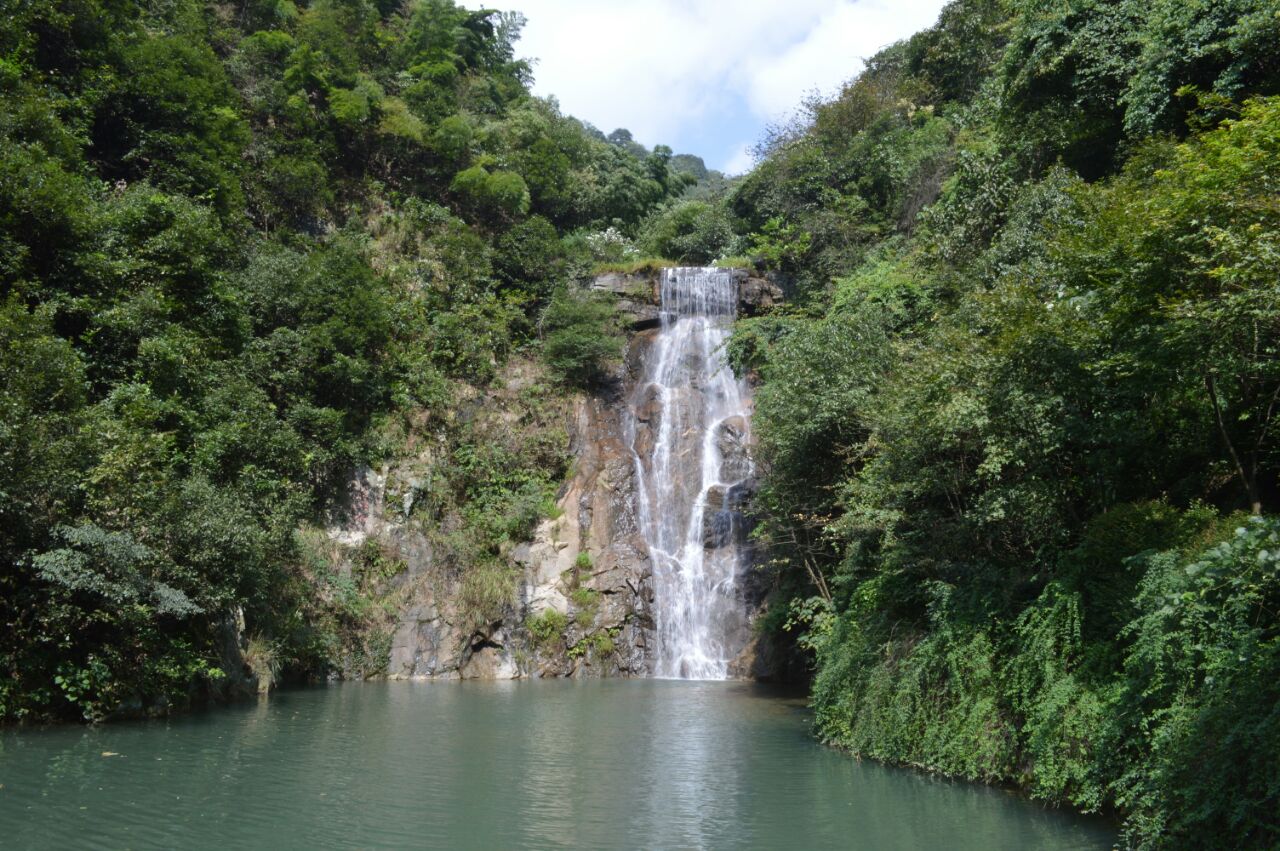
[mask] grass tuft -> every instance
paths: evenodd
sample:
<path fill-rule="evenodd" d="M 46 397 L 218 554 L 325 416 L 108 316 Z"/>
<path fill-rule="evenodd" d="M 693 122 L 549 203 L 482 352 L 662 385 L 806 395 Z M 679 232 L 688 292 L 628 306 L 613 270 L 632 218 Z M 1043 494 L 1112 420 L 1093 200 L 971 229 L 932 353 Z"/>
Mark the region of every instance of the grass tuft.
<path fill-rule="evenodd" d="M 663 258 L 651 257 L 644 257 L 630 260 L 600 263 L 594 267 L 594 274 L 599 275 L 613 273 L 629 275 L 650 274 L 656 274 L 663 268 L 682 266 L 680 262 Z"/>

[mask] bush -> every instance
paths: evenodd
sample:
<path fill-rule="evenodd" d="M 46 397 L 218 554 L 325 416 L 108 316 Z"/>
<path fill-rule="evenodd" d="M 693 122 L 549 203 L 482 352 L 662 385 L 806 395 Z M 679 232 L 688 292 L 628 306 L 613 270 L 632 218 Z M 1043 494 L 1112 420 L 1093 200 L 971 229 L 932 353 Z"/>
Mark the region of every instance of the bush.
<path fill-rule="evenodd" d="M 1252 518 L 1217 545 L 1187 557 L 1175 551 L 1145 554 L 1133 560 L 1145 573 L 1137 599 L 1140 615 L 1125 629 L 1133 642 L 1109 717 L 1114 728 L 1098 754 L 1103 776 L 1114 777 L 1112 789 L 1119 804 L 1130 814 L 1128 829 L 1132 841 L 1161 836 L 1161 842 L 1176 847 L 1224 847 L 1224 838 L 1234 847 L 1274 847 L 1280 838 L 1275 806 L 1280 799 L 1280 710 L 1280 591 L 1280 519 Z"/>
<path fill-rule="evenodd" d="M 474 166 L 457 173 L 450 187 L 474 212 L 486 217 L 508 217 L 522 215 L 529 211 L 530 197 L 527 185 L 519 174 L 507 171 L 489 171 L 482 166 Z"/>
<path fill-rule="evenodd" d="M 554 374 L 565 383 L 581 388 L 588 388 L 601 384 L 609 377 L 623 350 L 623 339 L 615 307 L 609 295 L 562 289 L 552 299 L 542 316 L 543 359 Z"/>
<path fill-rule="evenodd" d="M 508 288 L 521 291 L 531 300 L 549 298 L 556 279 L 562 268 L 562 247 L 556 230 L 548 220 L 540 216 L 534 216 L 514 226 L 499 238 L 495 246 L 494 265 L 495 271 Z"/>
<path fill-rule="evenodd" d="M 686 201 L 674 205 L 649 217 L 642 225 L 640 241 L 644 250 L 656 256 L 673 258 L 685 264 L 704 265 L 736 249 L 736 240 L 727 211 L 722 205 L 699 201 Z"/>
<path fill-rule="evenodd" d="M 536 646 L 544 646 L 561 638 L 569 623 L 568 616 L 554 609 L 548 609 L 539 614 L 531 616 L 526 620 L 525 625 Z"/>

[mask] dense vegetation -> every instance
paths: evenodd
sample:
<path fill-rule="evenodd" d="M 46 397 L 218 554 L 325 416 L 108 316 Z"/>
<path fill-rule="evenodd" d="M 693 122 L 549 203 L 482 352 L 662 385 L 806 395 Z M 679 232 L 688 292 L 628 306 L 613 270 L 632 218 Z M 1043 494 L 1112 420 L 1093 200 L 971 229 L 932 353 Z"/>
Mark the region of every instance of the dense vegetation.
<path fill-rule="evenodd" d="M 820 735 L 859 754 L 968 778 L 1023 785 L 1039 798 L 1122 814 L 1128 842 L 1141 847 L 1274 847 L 1280 843 L 1280 559 L 1280 443 L 1280 10 L 1272 0 L 955 1 L 935 27 L 882 52 L 831 101 L 815 101 L 761 144 L 759 166 L 720 204 L 755 259 L 784 277 L 793 295 L 788 309 L 739 323 L 732 356 L 760 379 L 756 423 L 764 472 L 758 506 L 777 586 L 767 623 L 811 656 Z"/>
<path fill-rule="evenodd" d="M 243 617 L 262 667 L 322 674 L 335 668 L 371 672 L 386 664 L 386 637 L 362 629 L 377 613 L 372 589 L 402 566 L 373 547 L 349 571 L 336 570 L 317 522 L 356 467 L 426 441 L 440 459 L 436 484 L 421 505 L 441 521 L 440 549 L 465 577 L 464 592 L 481 611 L 511 587 L 497 552 L 536 523 L 566 468 L 562 427 L 544 408 L 557 380 L 591 382 L 617 347 L 598 306 L 560 291 L 593 263 L 625 254 L 643 216 L 694 182 L 664 147 L 648 152 L 621 130 L 607 137 L 528 93 L 529 67 L 512 56 L 519 17 L 459 8 L 448 0 L 242 0 L 218 5 L 189 0 L 18 0 L 0 18 L 0 636 L 0 720 L 103 716 L 121 706 L 185 701 L 204 681 L 216 685 L 225 624 Z M 547 304 L 552 371 L 510 402 L 524 430 L 494 429 L 456 412 L 539 346 L 539 319 Z"/>

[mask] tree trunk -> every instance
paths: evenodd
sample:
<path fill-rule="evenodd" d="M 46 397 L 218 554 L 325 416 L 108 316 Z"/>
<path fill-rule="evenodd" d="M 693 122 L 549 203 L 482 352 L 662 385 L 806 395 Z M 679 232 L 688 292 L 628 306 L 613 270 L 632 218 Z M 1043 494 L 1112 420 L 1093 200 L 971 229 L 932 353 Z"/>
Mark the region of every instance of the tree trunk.
<path fill-rule="evenodd" d="M 1217 425 L 1221 436 L 1225 444 L 1249 499 L 1251 510 L 1254 515 L 1261 515 L 1261 502 L 1253 470 L 1247 471 L 1229 435 L 1219 402 L 1213 377 L 1207 374 L 1205 378 L 1205 382 L 1215 415 Z"/>

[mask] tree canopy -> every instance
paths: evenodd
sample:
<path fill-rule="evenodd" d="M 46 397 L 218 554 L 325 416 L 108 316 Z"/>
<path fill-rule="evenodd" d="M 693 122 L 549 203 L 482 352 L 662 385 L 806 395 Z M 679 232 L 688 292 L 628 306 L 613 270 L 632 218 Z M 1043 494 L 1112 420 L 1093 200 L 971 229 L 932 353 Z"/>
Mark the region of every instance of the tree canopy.
<path fill-rule="evenodd" d="M 529 525 L 563 473 L 562 451 L 508 453 L 499 440 L 451 417 L 460 400 L 485 389 L 509 358 L 538 348 L 538 321 L 554 293 L 598 259 L 590 246 L 602 231 L 634 237 L 642 218 L 686 189 L 668 148 L 645 149 L 620 130 L 612 142 L 529 92 L 530 69 L 512 50 L 523 19 L 442 0 L 343 0 L 144 3 L 139 0 L 59 0 L 10 4 L 0 27 L 0 365 L 4 373 L 0 435 L 0 719 L 102 717 L 126 702 L 185 702 L 193 682 L 217 680 L 219 623 L 241 608 L 250 633 L 267 637 L 291 671 L 321 673 L 343 664 L 370 604 L 360 588 L 310 556 L 307 530 L 359 466 L 394 452 L 387 435 L 422 426 L 450 462 L 449 513 L 472 515 L 475 536 L 460 544 L 467 564 L 488 565 L 504 540 Z M 592 327 L 577 340 L 607 349 L 612 338 Z"/>
<path fill-rule="evenodd" d="M 882 52 L 832 100 L 815 99 L 761 143 L 759 165 L 723 201 L 753 259 L 787 283 L 789 306 L 739 323 L 730 348 L 738 369 L 755 376 L 761 488 L 756 504 L 774 592 L 765 622 L 812 672 L 819 733 L 853 752 L 969 778 L 1021 784 L 1043 799 L 1122 813 L 1127 842 L 1138 847 L 1272 847 L 1280 836 L 1280 785 L 1267 765 L 1279 759 L 1275 684 L 1280 678 L 1280 598 L 1271 553 L 1280 489 L 1276 436 L 1280 338 L 1280 107 L 1275 5 L 1268 2 L 1016 2 L 956 0 L 934 27 Z"/>

